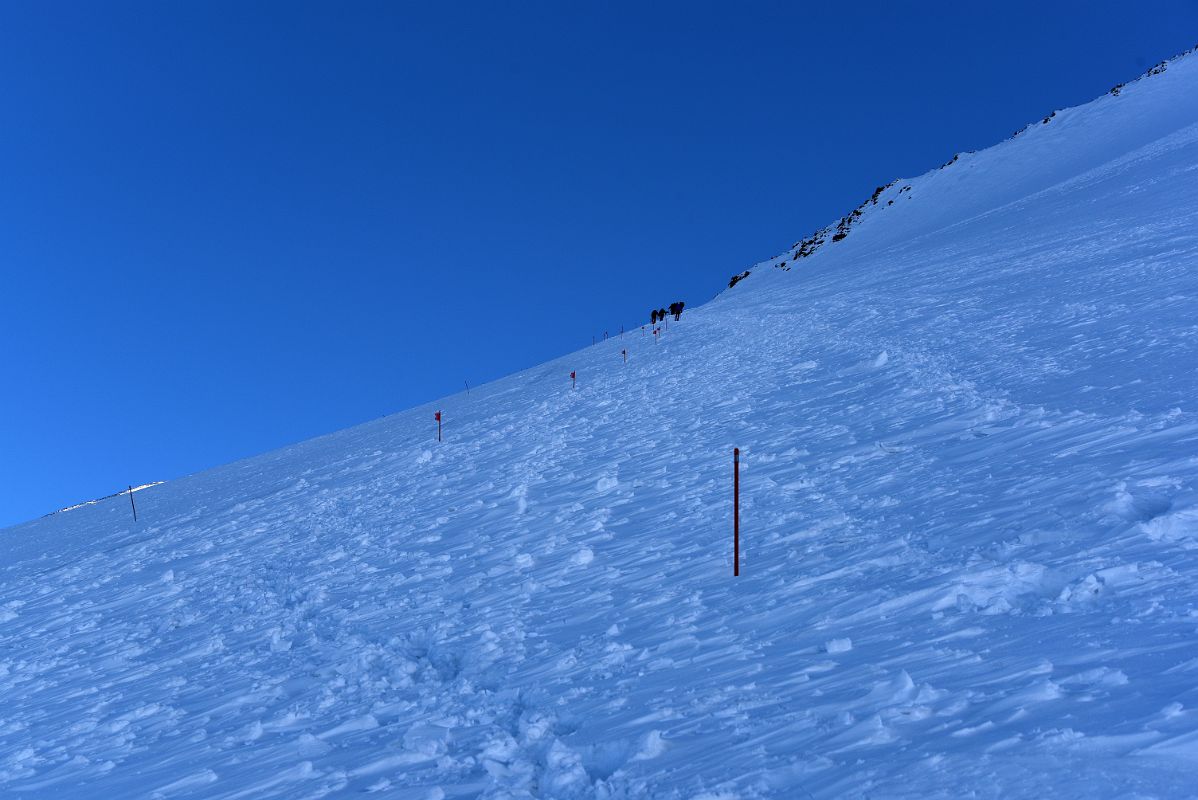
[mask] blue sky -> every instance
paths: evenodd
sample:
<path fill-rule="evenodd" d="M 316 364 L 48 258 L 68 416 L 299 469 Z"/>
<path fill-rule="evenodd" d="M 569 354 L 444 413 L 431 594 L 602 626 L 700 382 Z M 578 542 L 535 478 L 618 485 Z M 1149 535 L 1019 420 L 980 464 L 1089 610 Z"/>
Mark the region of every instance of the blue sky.
<path fill-rule="evenodd" d="M 733 274 L 838 217 L 892 178 L 921 174 L 962 150 L 985 148 L 1053 109 L 1085 102 L 1198 41 L 1198 3 L 809 4 L 787 3 L 86 3 L 81 1 L 0 5 L 0 377 L 0 525 L 11 524 L 136 483 L 175 478 L 426 402 L 589 344 L 592 336 L 643 322 L 649 309 L 681 298 L 693 307 L 711 298 Z"/>

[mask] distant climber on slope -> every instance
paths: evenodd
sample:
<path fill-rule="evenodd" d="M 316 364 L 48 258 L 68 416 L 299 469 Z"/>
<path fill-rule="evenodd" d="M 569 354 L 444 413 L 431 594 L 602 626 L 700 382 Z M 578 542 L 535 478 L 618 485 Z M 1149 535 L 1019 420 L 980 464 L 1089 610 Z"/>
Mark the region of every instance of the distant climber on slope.
<path fill-rule="evenodd" d="M 651 325 L 656 325 L 658 318 L 658 311 L 655 309 L 651 311 Z"/>
<path fill-rule="evenodd" d="M 676 321 L 679 320 L 681 314 L 685 304 L 681 300 L 670 305 L 669 311 L 673 314 Z"/>

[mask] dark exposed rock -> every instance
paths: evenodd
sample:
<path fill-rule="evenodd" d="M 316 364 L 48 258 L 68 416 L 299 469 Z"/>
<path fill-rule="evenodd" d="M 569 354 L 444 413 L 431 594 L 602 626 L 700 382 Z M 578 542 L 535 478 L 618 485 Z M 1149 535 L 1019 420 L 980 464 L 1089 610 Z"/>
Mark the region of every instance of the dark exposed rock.
<path fill-rule="evenodd" d="M 734 287 L 737 283 L 746 278 L 750 275 L 750 270 L 746 270 L 739 274 L 732 276 L 729 282 L 728 287 L 730 288 Z"/>

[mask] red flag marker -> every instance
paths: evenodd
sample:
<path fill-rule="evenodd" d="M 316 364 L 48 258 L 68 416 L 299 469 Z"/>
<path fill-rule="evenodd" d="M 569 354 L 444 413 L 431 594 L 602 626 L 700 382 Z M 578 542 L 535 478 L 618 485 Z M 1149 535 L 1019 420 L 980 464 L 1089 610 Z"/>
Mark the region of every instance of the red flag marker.
<path fill-rule="evenodd" d="M 441 426 L 442 415 L 441 411 L 436 411 L 434 415 L 437 425 L 437 438 L 438 442 L 442 441 L 442 437 Z"/>
<path fill-rule="evenodd" d="M 572 383 L 572 388 L 575 388 L 576 382 L 576 373 L 575 371 L 571 371 L 570 375 Z"/>

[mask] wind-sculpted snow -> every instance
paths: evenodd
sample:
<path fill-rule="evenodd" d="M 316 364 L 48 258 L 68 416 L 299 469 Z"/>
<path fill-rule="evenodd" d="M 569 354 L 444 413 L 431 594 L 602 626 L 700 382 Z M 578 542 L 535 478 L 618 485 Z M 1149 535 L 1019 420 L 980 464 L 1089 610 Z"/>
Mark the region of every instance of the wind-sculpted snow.
<path fill-rule="evenodd" d="M 1183 60 L 1152 81 L 1172 120 L 1156 135 L 1088 108 L 1059 114 L 1051 124 L 1110 151 L 1015 198 L 1005 171 L 1034 172 L 1016 157 L 1032 133 L 935 175 L 968 169 L 974 193 L 993 185 L 993 202 L 948 225 L 912 212 L 912 236 L 868 234 L 872 222 L 788 272 L 766 269 L 666 329 L 659 344 L 641 330 L 424 408 L 136 493 L 140 523 L 116 497 L 0 533 L 0 794 L 13 797 L 310 798 L 373 792 L 393 798 L 1062 798 L 1194 796 L 1198 750 L 1198 104 L 1194 65 Z M 731 451 L 742 449 L 742 576 L 731 578 Z M 912 182 L 923 208 L 951 189 Z M 432 410 L 444 411 L 444 443 L 436 443 Z M 1129 89 L 1106 104 L 1149 101 Z"/>

